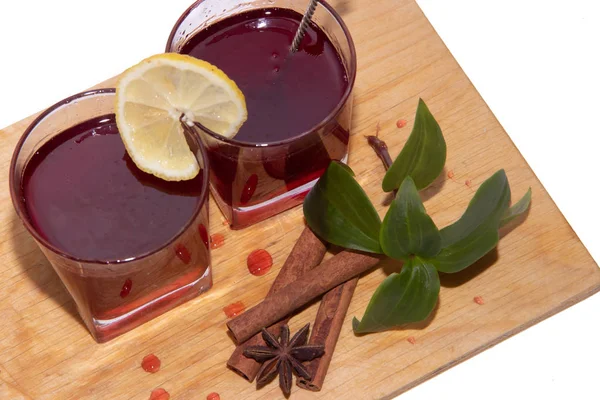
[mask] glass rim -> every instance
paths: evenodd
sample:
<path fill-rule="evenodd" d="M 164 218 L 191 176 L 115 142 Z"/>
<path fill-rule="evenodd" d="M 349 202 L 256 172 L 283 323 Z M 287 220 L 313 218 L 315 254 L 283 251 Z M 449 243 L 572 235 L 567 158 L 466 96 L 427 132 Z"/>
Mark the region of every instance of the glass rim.
<path fill-rule="evenodd" d="M 24 143 L 35 128 L 47 117 L 57 110 L 69 104 L 75 100 L 100 95 L 115 95 L 117 91 L 113 88 L 101 88 L 81 92 L 68 97 L 54 104 L 37 116 L 28 126 L 15 146 L 9 168 L 9 187 L 12 203 L 19 218 L 27 230 L 38 243 L 60 256 L 78 263 L 106 265 L 126 264 L 144 259 L 161 251 L 176 241 L 183 233 L 189 229 L 208 200 L 209 176 L 209 167 L 206 151 L 198 135 L 189 135 L 198 147 L 204 162 L 204 168 L 202 168 L 203 180 L 202 188 L 197 205 L 189 219 L 173 237 L 163 244 L 152 250 L 127 258 L 120 260 L 87 259 L 70 254 L 51 243 L 41 235 L 31 222 L 25 208 L 25 200 L 24 195 L 20 195 L 19 191 L 22 191 L 22 176 L 27 164 L 28 159 L 17 182 L 15 177 L 18 157 L 21 153 Z"/>
<path fill-rule="evenodd" d="M 206 127 L 196 122 L 194 124 L 206 133 L 218 141 L 239 147 L 250 148 L 265 148 L 283 145 L 291 143 L 311 134 L 319 130 L 332 121 L 335 116 L 339 113 L 346 104 L 353 90 L 356 77 L 357 61 L 355 46 L 349 30 L 339 14 L 335 10 L 335 9 L 324 0 L 316 0 L 321 5 L 332 15 L 334 19 L 341 28 L 348 43 L 350 51 L 348 82 L 346 89 L 338 103 L 326 117 L 309 129 L 294 136 L 283 140 L 273 142 L 253 143 L 227 138 L 218 134 Z M 165 48 L 165 52 L 174 52 L 170 47 L 177 30 L 187 16 L 200 4 L 207 0 L 196 0 L 193 4 L 189 6 L 179 18 L 175 24 L 171 31 Z"/>

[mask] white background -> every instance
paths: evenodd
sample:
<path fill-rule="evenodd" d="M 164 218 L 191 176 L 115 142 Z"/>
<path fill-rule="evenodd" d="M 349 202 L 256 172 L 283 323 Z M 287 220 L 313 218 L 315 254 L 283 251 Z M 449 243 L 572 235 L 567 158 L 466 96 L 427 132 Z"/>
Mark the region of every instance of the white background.
<path fill-rule="evenodd" d="M 600 77 L 600 7 L 597 0 L 417 0 L 429 19 L 596 260 L 600 260 L 600 236 L 594 234 L 599 224 L 597 187 L 600 152 Z M 7 126 L 60 100 L 115 75 L 149 55 L 163 51 L 170 28 L 192 0 L 106 0 L 102 1 L 60 0 L 4 1 L 0 4 L 0 127 Z M 401 400 L 429 400 L 437 398 L 469 400 L 494 399 L 600 399 L 598 358 L 600 354 L 600 295 L 596 295 L 436 377 L 401 396 Z"/>

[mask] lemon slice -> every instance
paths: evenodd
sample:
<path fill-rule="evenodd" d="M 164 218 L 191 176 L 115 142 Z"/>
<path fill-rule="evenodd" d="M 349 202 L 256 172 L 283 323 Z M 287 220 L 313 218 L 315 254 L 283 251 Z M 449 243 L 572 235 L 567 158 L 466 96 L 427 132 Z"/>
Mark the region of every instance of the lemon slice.
<path fill-rule="evenodd" d="M 190 56 L 170 53 L 151 56 L 125 71 L 121 76 L 116 86 L 116 102 L 115 111 L 117 125 L 126 150 L 139 169 L 166 180 L 177 181 L 195 178 L 199 171 L 199 165 L 186 140 L 182 123 L 192 126 L 194 122 L 198 122 L 216 133 L 228 138 L 233 137 L 247 118 L 247 112 L 244 96 L 235 83 L 216 67 L 206 62 Z"/>

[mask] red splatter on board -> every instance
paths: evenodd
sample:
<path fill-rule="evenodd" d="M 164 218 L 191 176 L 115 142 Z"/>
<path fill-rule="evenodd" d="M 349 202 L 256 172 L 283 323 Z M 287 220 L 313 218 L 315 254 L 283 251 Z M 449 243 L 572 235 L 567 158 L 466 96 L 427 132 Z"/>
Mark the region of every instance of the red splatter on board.
<path fill-rule="evenodd" d="M 227 220 L 223 220 L 222 223 L 223 226 L 228 226 L 230 225 L 228 221 Z"/>
<path fill-rule="evenodd" d="M 414 345 L 416 344 L 416 340 L 415 337 L 411 336 L 412 337 L 408 337 L 407 340 L 410 344 Z"/>
<path fill-rule="evenodd" d="M 170 399 L 170 395 L 165 389 L 161 388 L 154 389 L 151 393 L 149 400 L 168 400 Z"/>
<path fill-rule="evenodd" d="M 209 394 L 206 399 L 209 400 L 220 400 L 220 395 L 218 393 L 214 392 L 213 392 Z"/>
<path fill-rule="evenodd" d="M 248 179 L 243 187 L 240 199 L 240 204 L 244 204 L 248 203 L 251 199 L 257 187 L 258 182 L 258 178 L 257 174 L 252 174 Z"/>
<path fill-rule="evenodd" d="M 209 246 L 209 240 L 208 233 L 206 228 L 203 224 L 199 224 L 198 229 L 200 236 L 203 242 L 208 249 Z"/>
<path fill-rule="evenodd" d="M 256 276 L 260 276 L 264 275 L 269 272 L 273 264 L 272 258 L 269 252 L 263 249 L 258 249 L 251 252 L 248 256 L 247 261 L 247 265 L 248 269 L 251 274 Z"/>
<path fill-rule="evenodd" d="M 479 305 L 483 305 L 485 304 L 483 298 L 480 296 L 475 296 L 473 299 L 474 302 Z"/>
<path fill-rule="evenodd" d="M 124 283 L 121 290 L 120 295 L 120 297 L 124 298 L 130 294 L 132 287 L 132 280 L 128 278 Z"/>
<path fill-rule="evenodd" d="M 184 245 L 180 244 L 177 244 L 175 248 L 175 252 L 178 258 L 185 264 L 189 264 L 191 260 L 191 256 L 189 251 Z"/>
<path fill-rule="evenodd" d="M 216 234 L 211 235 L 210 240 L 210 245 L 211 249 L 216 249 L 222 247 L 225 241 L 225 239 L 223 235 L 218 233 Z"/>
<path fill-rule="evenodd" d="M 231 304 L 223 308 L 223 311 L 227 317 L 227 318 L 231 318 L 236 316 L 244 312 L 245 310 L 245 306 L 243 302 L 239 301 Z"/>
<path fill-rule="evenodd" d="M 472 183 L 471 182 L 470 178 L 469 180 L 468 178 L 465 182 L 465 185 L 470 188 Z"/>
<path fill-rule="evenodd" d="M 141 365 L 144 370 L 145 371 L 151 373 L 155 373 L 159 371 L 160 370 L 161 362 L 159 358 L 155 355 L 153 354 L 149 354 L 144 357 L 142 361 Z"/>
<path fill-rule="evenodd" d="M 403 119 L 399 119 L 396 123 L 397 128 L 402 128 L 406 126 L 407 124 L 407 120 Z"/>
<path fill-rule="evenodd" d="M 454 177 L 454 173 L 451 169 L 449 172 L 448 170 L 447 176 L 449 179 L 453 179 Z"/>

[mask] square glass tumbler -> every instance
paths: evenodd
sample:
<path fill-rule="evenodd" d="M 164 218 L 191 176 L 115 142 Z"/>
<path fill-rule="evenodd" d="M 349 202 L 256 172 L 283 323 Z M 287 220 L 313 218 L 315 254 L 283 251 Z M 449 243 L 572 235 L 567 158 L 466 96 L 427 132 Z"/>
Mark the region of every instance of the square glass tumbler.
<path fill-rule="evenodd" d="M 319 1 L 312 19 L 311 29 L 304 38 L 297 53 L 290 54 L 289 47 L 308 2 L 292 0 L 201 0 L 194 3 L 180 18 L 174 27 L 168 40 L 166 51 L 193 55 L 217 66 L 236 82 L 245 96 L 249 115 L 237 136 L 226 138 L 213 132 L 207 124 L 195 124 L 198 134 L 206 147 L 210 166 L 210 185 L 217 204 L 234 230 L 256 223 L 299 204 L 332 160 L 347 161 L 352 111 L 352 93 L 356 72 L 356 53 L 349 31 L 337 12 L 324 1 Z M 332 79 L 339 83 L 334 84 L 335 95 L 329 89 Z"/>
<path fill-rule="evenodd" d="M 114 124 L 115 89 L 99 89 L 78 94 L 59 102 L 44 112 L 29 126 L 16 146 L 10 166 L 10 192 L 16 212 L 56 272 L 74 300 L 81 317 L 97 342 L 105 342 L 146 322 L 209 289 L 212 284 L 208 229 L 208 171 L 204 150 L 196 135 L 188 135 L 188 141 L 201 167 L 191 192 L 181 191 L 183 183 L 166 182 L 140 171 L 128 158 Z M 187 213 L 165 231 L 168 221 L 164 215 L 176 215 L 177 210 L 168 210 L 176 194 L 188 205 Z M 38 169 L 46 162 L 44 173 L 35 181 L 28 171 L 29 164 L 35 164 Z M 113 146 L 114 159 L 103 159 L 102 146 Z M 138 191 L 135 204 L 124 185 L 129 184 Z M 75 167 L 60 169 L 65 160 L 78 162 Z M 116 239 L 115 230 L 129 232 L 127 237 Z M 113 134 L 109 141 L 93 136 Z M 82 136 L 71 136 L 78 129 L 86 133 Z M 157 212 L 153 214 L 144 209 L 144 203 Z M 114 256 L 102 257 L 99 249 Z M 141 226 L 145 226 L 144 232 L 135 232 Z M 148 219 L 140 226 L 140 217 Z M 89 139 L 87 147 L 79 145 Z"/>

